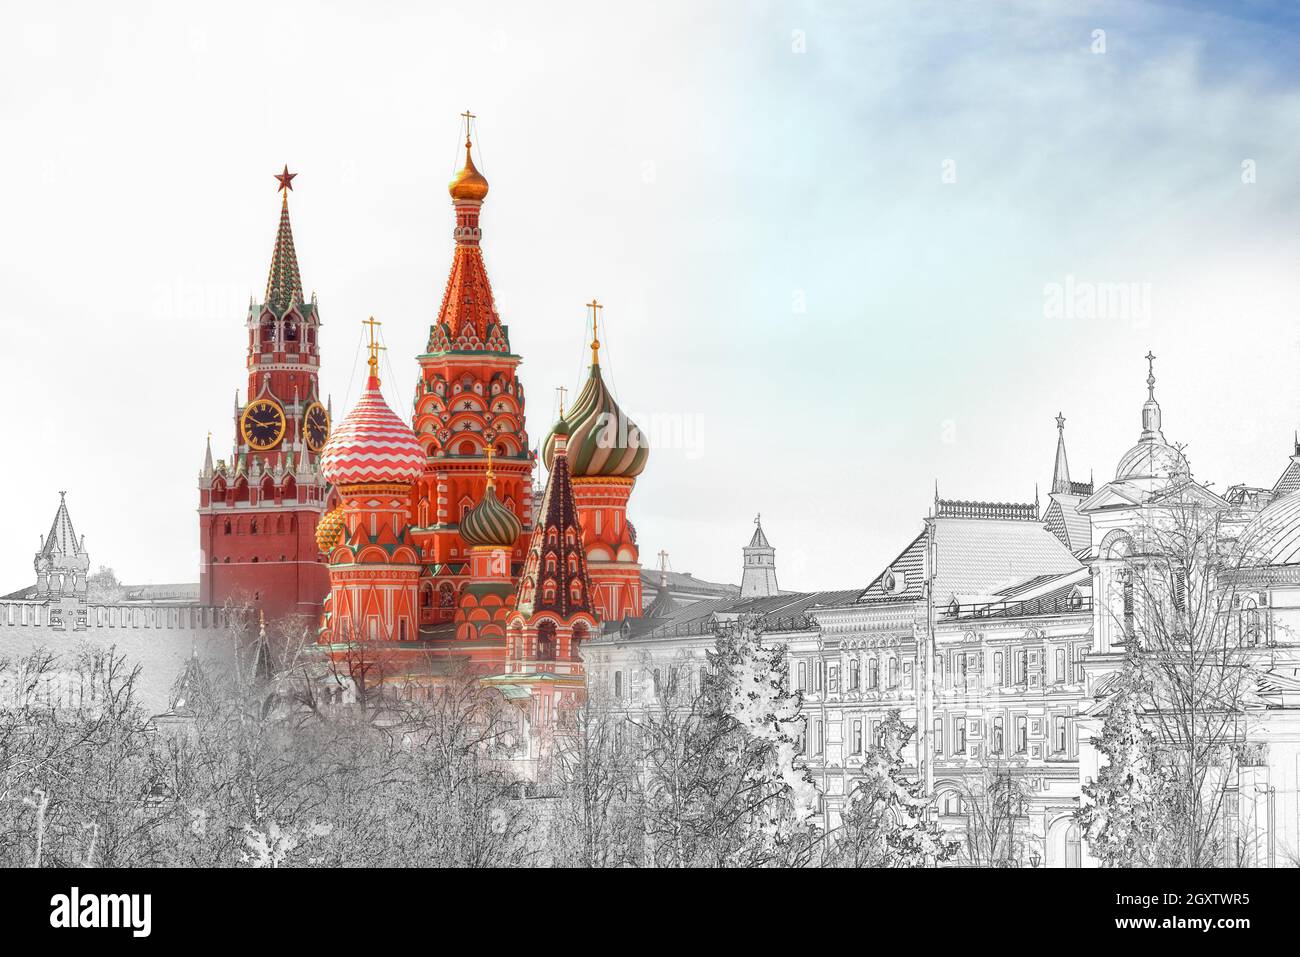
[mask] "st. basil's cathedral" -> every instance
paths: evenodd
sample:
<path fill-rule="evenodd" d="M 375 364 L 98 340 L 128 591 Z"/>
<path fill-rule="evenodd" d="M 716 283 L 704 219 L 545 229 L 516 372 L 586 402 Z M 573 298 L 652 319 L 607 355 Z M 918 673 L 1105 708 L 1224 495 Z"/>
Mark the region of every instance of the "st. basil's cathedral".
<path fill-rule="evenodd" d="M 601 373 L 598 301 L 591 301 L 591 361 L 587 382 L 539 447 L 549 478 L 538 498 L 533 480 L 538 457 L 525 426 L 525 391 L 484 263 L 480 217 L 490 186 L 475 166 L 468 114 L 464 166 L 448 185 L 454 214 L 452 263 L 438 314 L 431 326 L 409 421 L 392 410 L 381 395 L 374 319 L 369 319 L 369 373 L 361 399 L 332 428 L 330 402 L 319 393 L 320 319 L 317 302 L 304 297 L 289 217 L 293 173 L 278 173 L 282 204 L 264 303 L 249 305 L 246 399 L 235 398 L 233 455 L 213 464 L 210 441 L 200 480 L 201 604 L 250 603 L 268 616 L 319 615 L 319 642 L 338 660 L 364 650 L 369 680 L 417 682 L 460 665 L 515 697 L 532 696 L 534 719 L 549 725 L 584 694 L 580 647 L 605 626 L 641 616 L 642 581 L 635 529 L 626 516 L 629 498 L 649 455 L 645 438 L 618 407 Z"/>

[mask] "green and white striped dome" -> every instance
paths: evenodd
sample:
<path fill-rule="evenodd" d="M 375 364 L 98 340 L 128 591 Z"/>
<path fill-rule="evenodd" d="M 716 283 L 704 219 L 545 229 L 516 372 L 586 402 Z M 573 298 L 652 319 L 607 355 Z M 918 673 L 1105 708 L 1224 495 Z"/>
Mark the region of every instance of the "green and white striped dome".
<path fill-rule="evenodd" d="M 522 532 L 521 522 L 512 510 L 498 500 L 495 494 L 495 482 L 488 482 L 482 501 L 467 513 L 459 524 L 460 537 L 471 546 L 507 548 L 513 546 Z"/>
<path fill-rule="evenodd" d="M 639 428 L 624 415 L 603 380 L 598 364 L 593 364 L 587 381 L 572 407 L 564 411 L 564 420 L 568 427 L 567 455 L 571 474 L 575 477 L 619 477 L 634 478 L 642 472 L 647 462 L 649 449 L 648 442 Z M 549 471 L 554 461 L 555 428 L 546 438 L 542 450 L 543 460 Z"/>

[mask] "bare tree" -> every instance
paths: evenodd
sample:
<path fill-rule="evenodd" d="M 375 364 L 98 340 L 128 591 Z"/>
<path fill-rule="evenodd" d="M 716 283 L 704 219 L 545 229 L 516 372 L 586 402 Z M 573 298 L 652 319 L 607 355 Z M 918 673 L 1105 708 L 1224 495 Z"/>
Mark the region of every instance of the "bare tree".
<path fill-rule="evenodd" d="M 1024 862 L 1028 826 L 1027 801 L 1029 792 L 1022 775 L 1021 768 L 995 760 L 984 760 L 977 775 L 968 775 L 963 779 L 960 791 L 962 810 L 966 820 L 960 857 L 968 864 L 979 867 L 1021 866 Z"/>
<path fill-rule="evenodd" d="M 1176 842 L 1159 842 L 1173 853 L 1161 862 L 1167 866 L 1203 867 L 1221 863 L 1224 849 L 1226 797 L 1235 784 L 1245 727 L 1244 700 L 1252 685 L 1258 631 L 1244 626 L 1241 587 L 1255 561 L 1254 544 L 1230 512 L 1196 486 L 1187 485 L 1169 492 L 1143 511 L 1143 521 L 1134 531 L 1123 561 L 1122 600 L 1115 610 L 1121 629 L 1133 647 L 1123 667 L 1135 672 L 1132 682 L 1144 722 L 1155 732 L 1155 749 L 1168 782 L 1163 799 L 1171 810 L 1167 824 L 1178 832 Z"/>

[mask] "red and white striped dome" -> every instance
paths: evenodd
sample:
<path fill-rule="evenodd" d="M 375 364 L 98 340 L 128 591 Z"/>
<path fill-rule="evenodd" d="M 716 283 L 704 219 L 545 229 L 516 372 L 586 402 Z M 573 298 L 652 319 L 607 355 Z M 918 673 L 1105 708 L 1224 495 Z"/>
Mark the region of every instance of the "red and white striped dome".
<path fill-rule="evenodd" d="M 390 409 L 379 392 L 379 380 L 372 375 L 361 398 L 340 424 L 334 428 L 322 452 L 322 471 L 326 479 L 336 486 L 375 483 L 411 483 L 423 472 L 425 455 L 411 428 Z"/>

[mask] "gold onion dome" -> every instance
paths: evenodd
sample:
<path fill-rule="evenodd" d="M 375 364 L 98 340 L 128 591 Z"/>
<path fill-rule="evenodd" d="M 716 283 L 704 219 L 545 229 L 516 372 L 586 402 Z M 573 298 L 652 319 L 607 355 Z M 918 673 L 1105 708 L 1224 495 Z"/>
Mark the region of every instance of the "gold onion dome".
<path fill-rule="evenodd" d="M 466 144 L 466 154 L 465 165 L 453 178 L 449 184 L 449 193 L 454 201 L 480 201 L 484 200 L 489 190 L 488 180 L 475 168 L 471 154 L 471 140 L 467 137 Z"/>
<path fill-rule="evenodd" d="M 315 533 L 316 542 L 321 553 L 328 554 L 338 545 L 344 534 L 346 521 L 343 506 L 338 506 L 323 516 L 318 522 Z"/>
<path fill-rule="evenodd" d="M 513 511 L 496 498 L 494 481 L 489 481 L 481 502 L 468 512 L 460 523 L 460 536 L 470 546 L 510 548 L 522 533 L 522 524 Z"/>
<path fill-rule="evenodd" d="M 603 380 L 598 363 L 593 362 L 588 380 L 572 406 L 547 436 L 542 449 L 543 459 L 549 471 L 553 466 L 555 436 L 563 425 L 568 435 L 567 455 L 571 474 L 575 477 L 620 477 L 633 478 L 641 474 L 647 462 L 649 449 L 648 442 L 637 426 L 622 412 Z"/>

